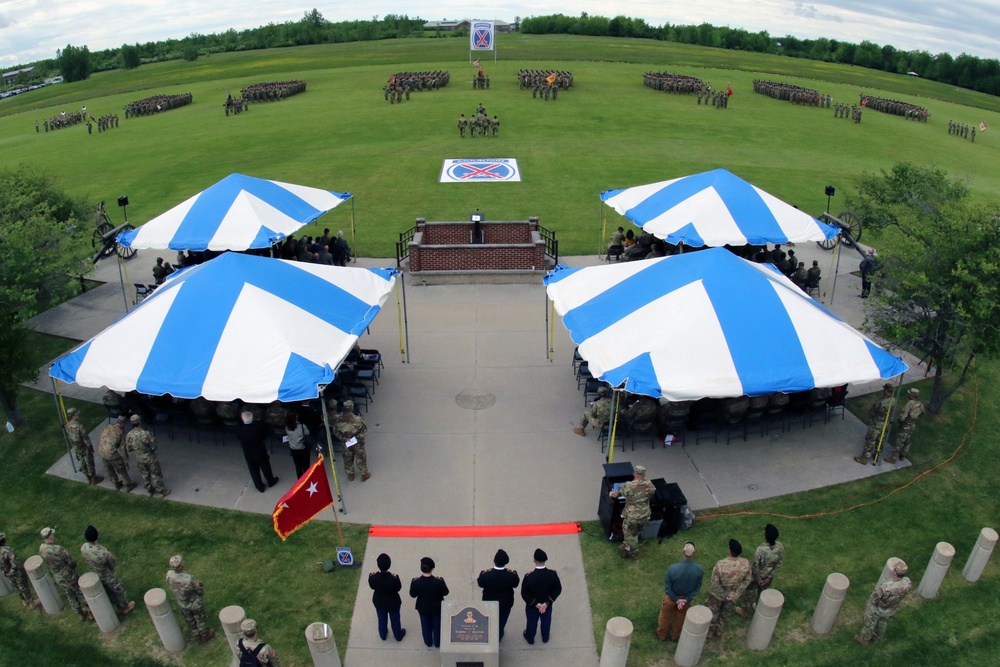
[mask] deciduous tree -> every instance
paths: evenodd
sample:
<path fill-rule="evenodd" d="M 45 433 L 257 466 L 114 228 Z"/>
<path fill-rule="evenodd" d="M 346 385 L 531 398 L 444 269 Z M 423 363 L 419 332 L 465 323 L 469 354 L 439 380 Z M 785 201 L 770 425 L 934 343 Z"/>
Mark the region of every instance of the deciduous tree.
<path fill-rule="evenodd" d="M 861 217 L 866 229 L 877 229 L 880 242 L 880 268 L 866 318 L 866 329 L 933 362 L 935 373 L 928 409 L 937 413 L 954 391 L 964 383 L 975 356 L 994 356 L 1000 349 L 1000 206 L 972 204 L 965 184 L 949 178 L 943 170 L 899 163 L 890 170 L 863 176 L 857 195 L 850 198 L 850 205 Z"/>
<path fill-rule="evenodd" d="M 85 260 L 92 251 L 85 238 L 92 231 L 85 228 L 86 206 L 72 199 L 56 187 L 48 177 L 25 167 L 18 171 L 0 170 L 0 190 L 4 195 L 0 200 L 0 360 L 0 400 L 9 420 L 17 426 L 24 422 L 17 409 L 17 393 L 20 383 L 36 379 L 38 370 L 31 347 L 31 332 L 26 320 L 72 294 L 74 278 L 86 268 Z"/>

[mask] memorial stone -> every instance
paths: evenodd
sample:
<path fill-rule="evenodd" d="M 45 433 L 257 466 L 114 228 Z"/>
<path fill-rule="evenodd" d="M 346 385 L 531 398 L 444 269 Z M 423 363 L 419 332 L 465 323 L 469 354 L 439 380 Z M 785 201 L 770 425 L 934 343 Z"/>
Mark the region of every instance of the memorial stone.
<path fill-rule="evenodd" d="M 499 667 L 499 603 L 495 601 L 477 601 L 445 600 L 442 605 L 440 654 L 442 665 L 475 665 L 479 667 Z"/>

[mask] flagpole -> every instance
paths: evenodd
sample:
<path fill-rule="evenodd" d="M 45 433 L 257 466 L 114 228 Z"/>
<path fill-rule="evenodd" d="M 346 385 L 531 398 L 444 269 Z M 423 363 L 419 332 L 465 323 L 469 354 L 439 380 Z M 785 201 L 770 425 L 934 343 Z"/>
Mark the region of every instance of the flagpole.
<path fill-rule="evenodd" d="M 357 259 L 356 234 L 355 227 L 355 205 L 354 198 L 352 195 L 351 200 L 351 226 L 352 248 L 354 257 L 353 258 L 354 263 L 356 263 Z"/>
<path fill-rule="evenodd" d="M 324 425 L 326 432 L 326 436 L 330 466 L 333 477 L 335 490 L 340 506 L 340 511 L 346 514 L 346 508 L 344 502 L 343 496 L 339 487 L 339 481 L 335 467 L 335 459 L 332 446 L 332 438 L 330 430 L 328 411 L 325 399 L 323 399 L 321 390 L 320 399 L 322 409 Z M 340 532 L 339 518 L 337 523 L 338 535 Z M 334 511 L 335 520 L 337 518 L 336 511 Z M 344 538 L 340 535 L 341 543 Z"/>

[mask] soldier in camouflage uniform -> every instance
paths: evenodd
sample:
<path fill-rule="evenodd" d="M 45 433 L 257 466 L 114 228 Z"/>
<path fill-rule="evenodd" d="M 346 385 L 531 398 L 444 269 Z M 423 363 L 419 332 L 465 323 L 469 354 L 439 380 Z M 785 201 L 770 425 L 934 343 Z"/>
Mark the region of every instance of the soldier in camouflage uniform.
<path fill-rule="evenodd" d="M 894 451 L 884 460 L 888 463 L 894 463 L 899 459 L 908 459 L 912 435 L 915 428 L 915 422 L 923 413 L 925 409 L 923 404 L 919 400 L 919 390 L 911 387 L 908 391 L 908 401 L 901 411 L 898 418 L 899 426 Z"/>
<path fill-rule="evenodd" d="M 240 413 L 239 404 L 235 401 L 228 401 L 226 402 L 220 402 L 216 404 L 216 414 L 221 421 L 226 422 L 235 423 L 240 420 Z"/>
<path fill-rule="evenodd" d="M 708 634 L 708 639 L 721 637 L 723 628 L 737 602 L 743 595 L 751 579 L 751 568 L 747 559 L 740 557 L 742 546 L 737 540 L 731 539 L 729 543 L 729 556 L 717 562 L 712 572 L 709 596 L 706 605 L 712 612 L 712 619 Z"/>
<path fill-rule="evenodd" d="M 144 486 L 151 497 L 158 493 L 164 498 L 172 492 L 164 486 L 161 468 L 155 451 L 156 447 L 154 436 L 144 429 L 139 415 L 132 415 L 130 419 L 133 427 L 126 437 L 126 451 L 135 453 L 137 464 Z"/>
<path fill-rule="evenodd" d="M 744 616 L 747 608 L 755 608 L 760 592 L 770 587 L 775 573 L 780 567 L 783 561 L 783 545 L 777 539 L 779 535 L 778 529 L 773 524 L 767 524 L 764 531 L 765 542 L 757 547 L 751 566 L 751 579 L 739 605 L 734 610 L 739 616 Z"/>
<path fill-rule="evenodd" d="M 608 395 L 608 388 L 603 386 L 598 389 L 598 398 L 584 413 L 579 426 L 573 428 L 573 432 L 581 436 L 586 436 L 585 428 L 588 425 L 600 430 L 610 417 L 612 406 L 611 399 Z"/>
<path fill-rule="evenodd" d="M 87 478 L 88 484 L 93 485 L 100 483 L 104 478 L 96 475 L 94 464 L 93 447 L 88 432 L 79 422 L 79 413 L 76 408 L 72 407 L 66 411 L 68 421 L 65 425 L 65 430 L 74 453 L 80 463 L 81 470 Z"/>
<path fill-rule="evenodd" d="M 878 642 L 885 633 L 888 623 L 895 614 L 909 592 L 912 586 L 910 579 L 905 576 L 908 570 L 907 565 L 902 561 L 898 561 L 893 570 L 892 578 L 876 586 L 869 599 L 862 623 L 861 632 L 854 638 L 860 643 L 866 646 L 873 641 Z"/>
<path fill-rule="evenodd" d="M 637 465 L 634 469 L 634 479 L 624 484 L 616 490 L 612 490 L 609 495 L 613 499 L 625 497 L 625 506 L 622 511 L 622 523 L 623 541 L 619 550 L 622 558 L 629 559 L 637 559 L 639 552 L 638 540 L 641 532 L 648 524 L 651 516 L 650 499 L 655 493 L 655 486 L 645 478 L 646 470 L 645 466 Z"/>
<path fill-rule="evenodd" d="M 365 447 L 365 435 L 367 431 L 367 426 L 361 417 L 354 414 L 354 401 L 347 400 L 342 403 L 343 412 L 339 414 L 333 426 L 335 438 L 345 443 L 344 457 L 344 464 L 348 481 L 353 481 L 355 477 L 355 461 L 358 470 L 361 474 L 361 482 L 365 481 L 371 477 L 367 464 L 367 457 Z M 345 442 L 353 438 L 357 438 L 357 443 L 348 447 Z"/>
<path fill-rule="evenodd" d="M 184 561 L 182 555 L 175 555 L 169 559 L 169 569 L 166 575 L 166 585 L 172 592 L 184 618 L 190 630 L 196 633 L 203 643 L 211 639 L 215 634 L 215 630 L 207 627 L 207 620 L 204 607 L 204 585 L 191 574 L 184 571 Z"/>
<path fill-rule="evenodd" d="M 84 536 L 87 541 L 81 546 L 81 554 L 88 564 L 92 572 L 98 575 L 108 595 L 120 614 L 125 615 L 131 613 L 135 606 L 135 602 L 129 600 L 122 581 L 116 571 L 117 561 L 110 551 L 98 543 L 99 533 L 94 526 L 88 525 Z"/>
<path fill-rule="evenodd" d="M 108 476 L 118 490 L 125 488 L 127 494 L 136 487 L 137 483 L 131 481 L 128 471 L 128 465 L 127 454 L 123 448 L 123 430 L 126 418 L 120 414 L 115 422 L 106 427 L 101 434 L 98 450 L 100 455 L 103 460 Z"/>
<path fill-rule="evenodd" d="M 658 404 L 656 400 L 648 396 L 641 395 L 637 395 L 624 411 L 623 415 L 629 427 L 631 428 L 637 425 L 656 424 Z"/>
<path fill-rule="evenodd" d="M 241 630 L 244 636 L 238 640 L 234 653 L 239 658 L 244 652 L 253 654 L 259 664 L 265 667 L 280 667 L 280 660 L 272 647 L 258 638 L 256 621 L 252 619 L 246 619 L 241 624 Z"/>
<path fill-rule="evenodd" d="M 55 530 L 47 527 L 41 530 L 41 535 L 44 541 L 39 548 L 39 554 L 46 563 L 56 582 L 66 595 L 70 606 L 84 621 L 94 620 L 87 607 L 82 593 L 79 587 L 76 569 L 76 562 L 65 548 L 55 543 Z"/>
<path fill-rule="evenodd" d="M 883 429 L 887 429 L 888 417 L 892 404 L 893 386 L 890 382 L 883 385 L 883 397 L 872 405 L 869 416 L 868 430 L 865 437 L 864 448 L 862 455 L 853 458 L 859 463 L 867 464 L 873 453 L 878 447 L 880 440 L 883 436 Z"/>
<path fill-rule="evenodd" d="M 276 400 L 270 403 L 267 408 L 264 420 L 268 427 L 273 430 L 277 429 L 283 432 L 286 420 L 286 410 L 284 406 L 281 402 Z"/>
<path fill-rule="evenodd" d="M 0 574 L 9 580 L 21 599 L 24 607 L 36 607 L 40 605 L 40 601 L 33 598 L 31 591 L 27 574 L 23 566 L 19 561 L 13 549 L 6 545 L 6 534 L 0 531 Z"/>

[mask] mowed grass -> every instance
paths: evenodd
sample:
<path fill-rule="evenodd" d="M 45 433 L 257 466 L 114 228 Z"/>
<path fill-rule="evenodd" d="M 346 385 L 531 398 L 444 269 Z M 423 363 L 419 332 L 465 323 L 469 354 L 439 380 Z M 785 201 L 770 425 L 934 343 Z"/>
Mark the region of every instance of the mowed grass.
<path fill-rule="evenodd" d="M 987 199 L 1000 187 L 993 133 L 980 133 L 975 144 L 947 135 L 947 119 L 998 126 L 1000 113 L 959 104 L 993 105 L 995 97 L 958 95 L 950 88 L 915 79 L 820 63 L 644 41 L 517 35 L 500 41 L 500 62 L 483 61 L 491 80 L 491 90 L 473 91 L 464 40 L 422 39 L 213 55 L 192 63 L 173 62 L 143 66 L 134 71 L 99 74 L 80 84 L 62 84 L 0 104 L 0 127 L 0 166 L 28 165 L 51 171 L 71 192 L 94 202 L 128 194 L 130 221 L 139 225 L 233 172 L 351 192 L 355 199 L 322 219 L 312 229 L 347 229 L 355 221 L 360 255 L 392 257 L 396 236 L 416 219 L 464 219 L 478 207 L 490 219 L 522 219 L 535 214 L 558 235 L 562 255 L 595 252 L 600 243 L 602 218 L 618 224 L 618 215 L 599 204 L 599 192 L 724 167 L 815 215 L 825 208 L 824 185 L 837 185 L 836 213 L 856 178 L 902 160 L 934 164 L 967 181 L 977 197 Z M 752 93 L 753 78 L 779 79 L 817 89 L 842 102 L 855 102 L 862 90 L 925 104 L 934 116 L 926 124 L 868 110 L 859 126 L 833 116 L 832 110 L 796 106 Z M 121 111 L 127 102 L 152 94 L 193 92 L 194 104 L 154 116 L 125 120 L 109 133 L 88 135 L 83 125 L 36 135 L 33 122 L 84 106 L 96 116 Z M 442 160 L 452 157 L 517 157 L 522 183 L 438 184 Z M 644 70 L 666 70 L 701 77 L 719 88 L 731 83 L 735 92 L 727 111 L 696 104 L 695 96 L 658 93 L 641 85 Z M 222 101 L 248 83 L 296 78 L 307 80 L 308 92 L 281 102 L 256 104 L 238 117 L 224 117 Z M 399 106 L 384 102 L 381 87 L 394 71 L 449 69 L 452 82 L 443 90 L 415 93 Z M 521 68 L 566 68 L 574 73 L 575 85 L 555 102 L 537 100 L 517 87 L 516 72 Z M 499 138 L 459 139 L 456 123 L 459 113 L 472 114 L 479 102 L 502 121 Z M 864 86 L 858 74 L 871 74 Z M 123 219 L 111 205 L 113 220 Z"/>
<path fill-rule="evenodd" d="M 600 243 L 601 206 L 597 193 L 723 166 L 813 213 L 824 208 L 823 185 L 837 185 L 834 211 L 858 175 L 904 160 L 940 166 L 967 181 L 980 200 L 993 201 L 998 186 L 993 129 L 969 143 L 947 135 L 947 119 L 997 125 L 996 100 L 914 79 L 818 63 L 650 42 L 561 37 L 501 36 L 499 64 L 484 63 L 493 81 L 489 91 L 472 91 L 465 40 L 414 40 L 229 54 L 99 75 L 76 86 L 56 86 L 0 105 L 0 165 L 50 169 L 68 190 L 95 201 L 105 198 L 116 221 L 115 197 L 128 193 L 133 223 L 149 219 L 233 171 L 354 193 L 359 253 L 390 257 L 397 232 L 412 226 L 413 218 L 462 219 L 478 206 L 492 219 L 537 215 L 558 234 L 563 254 L 594 252 Z M 637 628 L 628 665 L 669 665 L 672 646 L 651 641 L 666 565 L 676 560 L 682 538 L 695 540 L 707 570 L 722 556 L 729 537 L 737 537 L 752 552 L 768 520 L 780 527 L 788 558 L 774 585 L 787 599 L 772 645 L 764 654 L 750 653 L 741 642 L 747 622 L 734 618 L 725 639 L 706 648 L 703 665 L 800 665 L 993 664 L 998 646 L 995 601 L 1000 593 L 995 563 L 974 586 L 958 576 L 981 526 L 996 525 L 998 475 L 992 448 L 1000 435 L 996 365 L 981 361 L 972 384 L 957 394 L 941 416 L 926 415 L 917 427 L 913 468 L 866 481 L 746 505 L 747 516 L 702 517 L 691 531 L 659 545 L 647 542 L 639 562 L 623 564 L 592 522 L 581 536 L 598 651 L 608 617 L 626 615 Z M 56 525 L 65 545 L 75 550 L 84 526 L 93 522 L 121 562 L 122 575 L 134 598 L 161 583 L 170 553 L 188 554 L 189 569 L 206 582 L 208 612 L 214 626 L 220 606 L 234 602 L 248 608 L 289 665 L 310 664 L 302 629 L 316 619 L 330 620 L 343 656 L 360 572 L 321 573 L 317 562 L 330 556 L 338 540 L 331 523 L 315 523 L 281 544 L 265 517 L 112 494 L 43 475 L 63 450 L 51 396 L 25 391 L 22 401 L 31 425 L 12 434 L 0 433 L 0 528 L 24 558 L 34 552 L 40 526 Z M 68 615 L 29 614 L 10 596 L 0 601 L 1 664 L 218 665 L 228 660 L 221 638 L 172 658 L 160 648 L 148 616 L 140 610 L 109 638 Z M 937 601 L 910 601 L 891 626 L 886 643 L 866 650 L 852 642 L 867 597 L 888 555 L 906 558 L 916 585 L 936 542 L 954 543 L 958 554 Z M 924 125 L 866 110 L 861 126 L 833 117 L 832 111 L 804 108 L 752 94 L 751 83 L 758 76 L 814 87 L 840 101 L 854 101 L 861 90 L 925 104 L 935 116 Z M 194 92 L 195 104 L 157 116 L 126 120 L 109 134 L 88 136 L 83 126 L 35 136 L 32 121 L 84 105 L 98 116 L 148 94 Z M 519 184 L 448 185 L 436 183 L 443 157 L 518 157 L 525 179 Z M 693 97 L 657 93 L 641 86 L 641 73 L 651 69 L 697 75 L 720 87 L 732 82 L 736 94 L 726 111 L 697 106 Z M 221 101 L 247 83 L 303 77 L 309 92 L 279 103 L 259 104 L 236 119 L 223 116 Z M 807 623 L 828 572 L 847 573 L 853 584 L 833 634 L 812 638 Z M 398 107 L 382 100 L 381 86 L 392 71 L 449 68 L 453 82 L 444 90 L 416 94 Z M 519 67 L 569 69 L 577 83 L 555 103 L 538 101 L 518 89 L 513 75 Z M 459 141 L 455 120 L 481 102 L 502 120 L 501 138 Z M 955 463 L 876 504 L 808 519 L 777 518 L 842 510 L 878 498 L 952 455 L 970 425 L 974 432 Z M 352 209 L 345 203 L 316 225 L 348 229 Z M 346 541 L 362 559 L 365 526 L 347 525 Z M 48 358 L 70 344 L 47 339 L 37 347 Z M 86 424 L 103 418 L 103 408 L 81 405 Z M 851 402 L 858 415 L 868 410 L 864 399 Z"/>

